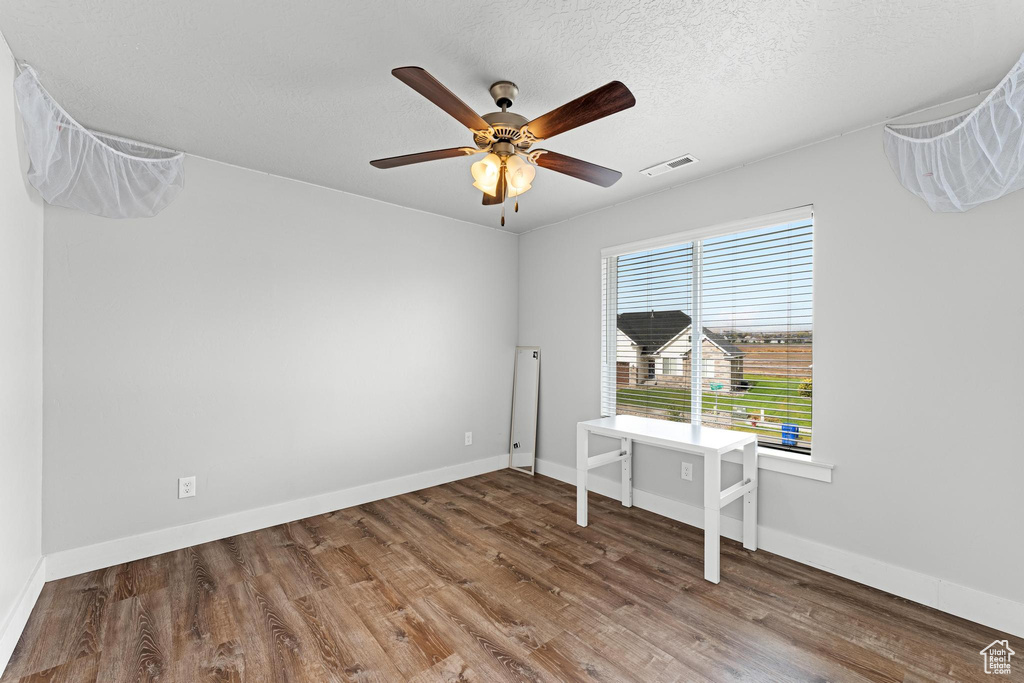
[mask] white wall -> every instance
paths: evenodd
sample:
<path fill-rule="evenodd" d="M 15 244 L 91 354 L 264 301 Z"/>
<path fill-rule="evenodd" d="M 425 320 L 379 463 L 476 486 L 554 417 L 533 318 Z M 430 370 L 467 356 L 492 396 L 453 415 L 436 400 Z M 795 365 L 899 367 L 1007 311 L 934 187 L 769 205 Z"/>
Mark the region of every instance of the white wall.
<path fill-rule="evenodd" d="M 883 155 L 879 126 L 523 235 L 520 241 L 520 343 L 542 346 L 544 357 L 538 458 L 568 466 L 574 465 L 574 423 L 599 416 L 600 320 L 600 248 L 808 204 L 815 208 L 815 458 L 836 464 L 832 484 L 763 471 L 759 512 L 764 526 L 1020 602 L 1024 600 L 1024 548 L 1017 531 L 1024 508 L 1020 491 L 1024 476 L 1020 426 L 1024 410 L 1024 302 L 1024 191 L 962 214 L 936 215 L 897 183 Z M 698 462 L 693 483 L 679 479 L 679 455 L 639 448 L 634 463 L 635 487 L 699 506 L 703 470 Z M 596 472 L 617 479 L 614 467 Z"/>
<path fill-rule="evenodd" d="M 517 320 L 517 243 L 514 235 L 190 157 L 185 190 L 174 204 L 154 219 L 116 222 L 48 206 L 46 210 L 45 396 L 44 550 L 53 552 L 506 453 Z M 197 475 L 197 497 L 177 500 L 177 477 Z M 463 446 L 465 431 L 474 431 L 473 446 Z"/>
<path fill-rule="evenodd" d="M 4 635 L 17 603 L 41 555 L 42 385 L 42 359 L 43 207 L 37 194 L 26 185 L 19 145 L 21 138 L 11 84 L 14 74 L 13 63 L 0 42 L 0 82 L 5 85 L 0 91 L 0 480 L 2 487 L 0 494 L 0 636 Z M 6 655 L 0 651 L 0 667 L 6 662 Z"/>

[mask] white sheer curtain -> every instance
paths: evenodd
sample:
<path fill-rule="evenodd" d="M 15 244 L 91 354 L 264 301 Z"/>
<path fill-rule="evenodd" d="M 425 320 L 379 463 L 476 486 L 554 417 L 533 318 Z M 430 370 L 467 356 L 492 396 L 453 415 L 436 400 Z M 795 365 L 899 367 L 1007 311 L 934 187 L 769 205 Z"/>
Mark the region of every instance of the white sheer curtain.
<path fill-rule="evenodd" d="M 13 85 L 23 121 L 26 146 L 30 161 L 29 180 L 48 203 L 113 218 L 153 217 L 171 203 L 183 187 L 183 154 L 118 137 L 87 130 L 68 115 L 43 88 L 35 71 L 25 66 Z"/>
<path fill-rule="evenodd" d="M 1024 61 L 1023 57 L 978 107 L 943 119 L 922 123 L 885 126 L 884 148 L 896 176 L 907 189 L 924 200 L 934 211 L 961 212 L 1024 187 Z"/>

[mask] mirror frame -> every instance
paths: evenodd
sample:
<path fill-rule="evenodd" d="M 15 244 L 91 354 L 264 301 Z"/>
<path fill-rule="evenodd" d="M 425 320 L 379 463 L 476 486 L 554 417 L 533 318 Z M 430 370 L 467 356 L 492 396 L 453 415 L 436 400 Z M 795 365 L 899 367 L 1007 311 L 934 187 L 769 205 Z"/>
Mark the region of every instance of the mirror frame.
<path fill-rule="evenodd" d="M 513 385 L 510 427 L 508 468 L 531 476 L 535 475 L 536 447 L 539 417 L 539 378 L 540 372 L 541 350 L 540 346 L 515 346 L 515 359 L 513 377 Z M 532 442 L 532 448 L 533 460 L 529 466 L 513 466 L 513 447 L 515 436 L 516 403 L 519 353 L 523 351 L 535 351 L 537 362 L 536 370 L 537 374 L 535 384 L 534 409 L 536 413 L 533 423 Z"/>

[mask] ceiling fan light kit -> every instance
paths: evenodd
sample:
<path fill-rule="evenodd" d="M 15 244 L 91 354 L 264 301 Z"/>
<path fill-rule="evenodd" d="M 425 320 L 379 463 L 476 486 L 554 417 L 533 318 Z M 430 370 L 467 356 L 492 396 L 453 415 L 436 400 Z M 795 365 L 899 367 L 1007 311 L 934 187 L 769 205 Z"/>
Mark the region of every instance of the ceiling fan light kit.
<path fill-rule="evenodd" d="M 471 168 L 471 172 L 475 180 L 474 187 L 493 197 L 497 197 L 497 188 L 499 177 L 504 174 L 507 183 L 508 193 L 513 197 L 518 196 L 531 189 L 533 180 L 536 174 L 535 168 L 521 157 L 513 154 L 503 156 L 492 151 L 482 160 L 473 164 Z"/>
<path fill-rule="evenodd" d="M 441 159 L 486 154 L 471 166 L 474 187 L 482 192 L 484 205 L 502 205 L 501 226 L 505 224 L 504 205 L 506 198 L 515 198 L 515 209 L 518 213 L 518 197 L 532 188 L 537 166 L 605 187 L 613 185 L 621 176 L 620 172 L 543 149 L 530 149 L 535 143 L 631 107 L 636 103 L 633 95 L 621 82 L 613 81 L 533 120 L 509 111 L 519 92 L 517 85 L 509 81 L 499 81 L 491 85 L 489 91 L 495 103 L 502 110 L 480 116 L 436 79 L 420 67 L 401 67 L 393 70 L 392 74 L 462 123 L 472 132 L 475 147 L 458 147 L 378 159 L 370 162 L 375 167 L 384 169 Z"/>

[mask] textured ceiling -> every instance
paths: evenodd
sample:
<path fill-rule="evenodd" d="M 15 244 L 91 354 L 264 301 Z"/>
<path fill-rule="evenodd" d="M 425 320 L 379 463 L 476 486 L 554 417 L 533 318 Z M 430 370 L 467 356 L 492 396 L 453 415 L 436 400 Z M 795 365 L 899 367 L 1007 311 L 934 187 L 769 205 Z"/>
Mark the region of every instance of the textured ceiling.
<path fill-rule="evenodd" d="M 543 169 L 505 229 L 523 231 L 646 194 L 889 117 L 995 86 L 1023 50 L 1024 2 L 849 0 L 583 1 L 509 1 L 327 2 L 89 0 L 71 3 L 36 0 L 0 1 L 0 26 L 16 56 L 36 66 L 45 85 L 84 125 L 203 156 L 493 227 L 497 226 L 499 209 L 481 206 L 465 159 L 451 159 L 391 170 L 372 169 L 369 159 L 472 143 L 465 128 L 389 74 L 393 66 L 422 65 L 481 114 L 495 109 L 486 89 L 495 79 L 515 80 L 521 93 L 513 109 L 530 119 L 609 81 L 621 80 L 636 94 L 636 107 L 544 142 L 540 146 L 620 170 L 624 177 L 611 189 L 600 188 Z M 689 151 L 702 163 L 652 179 L 638 174 L 639 169 Z"/>

